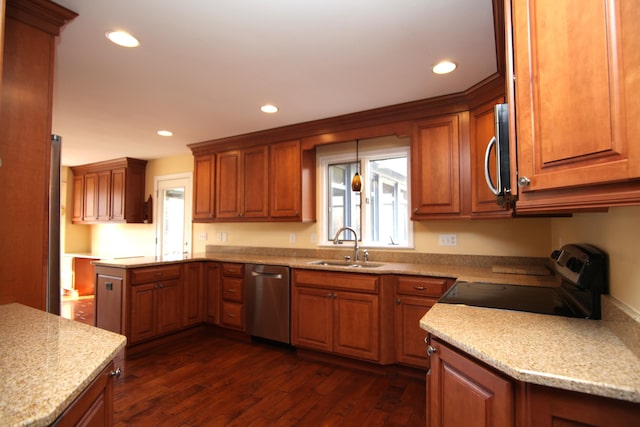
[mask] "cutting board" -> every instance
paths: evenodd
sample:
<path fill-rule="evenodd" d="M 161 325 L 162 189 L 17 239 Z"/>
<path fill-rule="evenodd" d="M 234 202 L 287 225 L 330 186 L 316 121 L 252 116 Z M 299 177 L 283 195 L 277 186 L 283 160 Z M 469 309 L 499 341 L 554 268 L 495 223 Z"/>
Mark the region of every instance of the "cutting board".
<path fill-rule="evenodd" d="M 551 271 L 546 267 L 542 265 L 492 265 L 492 273 L 520 274 L 524 275 L 545 276 L 550 275 Z"/>

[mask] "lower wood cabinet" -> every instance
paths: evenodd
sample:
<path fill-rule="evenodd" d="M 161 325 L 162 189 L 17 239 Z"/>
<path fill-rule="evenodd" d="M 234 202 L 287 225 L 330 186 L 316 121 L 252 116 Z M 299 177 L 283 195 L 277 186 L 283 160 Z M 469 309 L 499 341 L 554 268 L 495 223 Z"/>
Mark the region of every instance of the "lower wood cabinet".
<path fill-rule="evenodd" d="M 63 413 L 52 425 L 56 427 L 78 426 L 107 427 L 113 425 L 114 400 L 113 392 L 114 370 L 114 363 L 110 362 L 98 376 L 82 393 Z"/>
<path fill-rule="evenodd" d="M 131 271 L 129 332 L 127 336 L 130 344 L 134 344 L 157 336 L 176 331 L 182 328 L 182 315 L 183 309 L 181 271 L 182 265 L 176 264 L 159 267 L 136 268 Z"/>
<path fill-rule="evenodd" d="M 183 298 L 184 302 L 183 311 L 183 327 L 199 324 L 205 321 L 205 312 L 204 285 L 204 262 L 190 262 L 183 265 Z"/>
<path fill-rule="evenodd" d="M 244 272 L 244 264 L 228 263 L 222 263 L 221 290 L 221 315 L 220 324 L 221 326 L 242 331 L 246 329 L 245 311 Z"/>
<path fill-rule="evenodd" d="M 420 320 L 429 309 L 436 303 L 438 299 L 453 283 L 455 279 L 418 276 L 398 276 L 395 285 L 395 339 L 396 361 L 401 364 L 424 368 L 429 367 L 429 359 L 425 350 L 425 340 L 427 333 L 419 325 Z"/>
<path fill-rule="evenodd" d="M 469 426 L 516 427 L 636 427 L 640 420 L 640 404 L 550 387 L 520 382 L 497 371 L 458 349 L 436 338 L 431 337 L 428 348 L 431 355 L 431 368 L 427 376 L 427 427 L 465 427 Z"/>
<path fill-rule="evenodd" d="M 295 346 L 343 355 L 382 363 L 389 362 L 387 339 L 388 335 L 381 319 L 387 319 L 389 313 L 380 296 L 380 288 L 381 276 L 356 273 L 342 273 L 307 270 L 293 270 L 292 283 L 292 344 Z"/>
<path fill-rule="evenodd" d="M 207 324 L 220 325 L 220 278 L 221 272 L 220 264 L 215 262 L 204 262 L 204 287 L 205 309 L 205 320 Z"/>

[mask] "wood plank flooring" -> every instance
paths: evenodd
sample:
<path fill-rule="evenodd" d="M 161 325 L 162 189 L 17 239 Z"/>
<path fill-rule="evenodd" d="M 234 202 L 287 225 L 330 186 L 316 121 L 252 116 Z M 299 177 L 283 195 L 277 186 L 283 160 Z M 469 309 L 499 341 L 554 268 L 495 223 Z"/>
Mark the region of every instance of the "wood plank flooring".
<path fill-rule="evenodd" d="M 400 426 L 425 426 L 425 381 L 401 375 L 380 375 L 300 358 L 293 350 L 265 343 L 249 343 L 221 337 L 204 328 L 166 345 L 126 358 L 123 363 L 123 375 L 114 383 L 115 407 L 114 421 L 116 426 Z"/>

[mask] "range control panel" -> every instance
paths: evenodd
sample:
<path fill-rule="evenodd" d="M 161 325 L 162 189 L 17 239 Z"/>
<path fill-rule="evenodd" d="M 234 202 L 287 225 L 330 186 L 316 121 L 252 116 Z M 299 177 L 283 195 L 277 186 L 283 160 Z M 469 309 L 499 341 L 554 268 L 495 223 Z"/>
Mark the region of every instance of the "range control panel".
<path fill-rule="evenodd" d="M 550 256 L 554 268 L 557 273 L 580 289 L 587 289 L 599 293 L 607 293 L 607 284 L 606 269 L 607 259 L 606 255 L 600 250 L 591 245 L 585 244 L 567 244 L 558 250 L 554 250 Z"/>

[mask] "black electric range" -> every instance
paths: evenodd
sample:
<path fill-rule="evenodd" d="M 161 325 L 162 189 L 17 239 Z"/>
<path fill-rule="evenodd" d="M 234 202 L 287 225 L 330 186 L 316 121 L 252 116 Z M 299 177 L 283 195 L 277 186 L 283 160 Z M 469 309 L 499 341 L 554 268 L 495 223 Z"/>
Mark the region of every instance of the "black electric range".
<path fill-rule="evenodd" d="M 456 304 L 521 311 L 543 314 L 590 319 L 601 319 L 600 296 L 608 292 L 607 279 L 607 255 L 593 246 L 586 244 L 568 244 L 558 250 L 554 250 L 550 256 L 550 268 L 561 279 L 559 286 L 550 287 L 495 283 L 458 281 L 440 298 L 439 303 Z"/>

